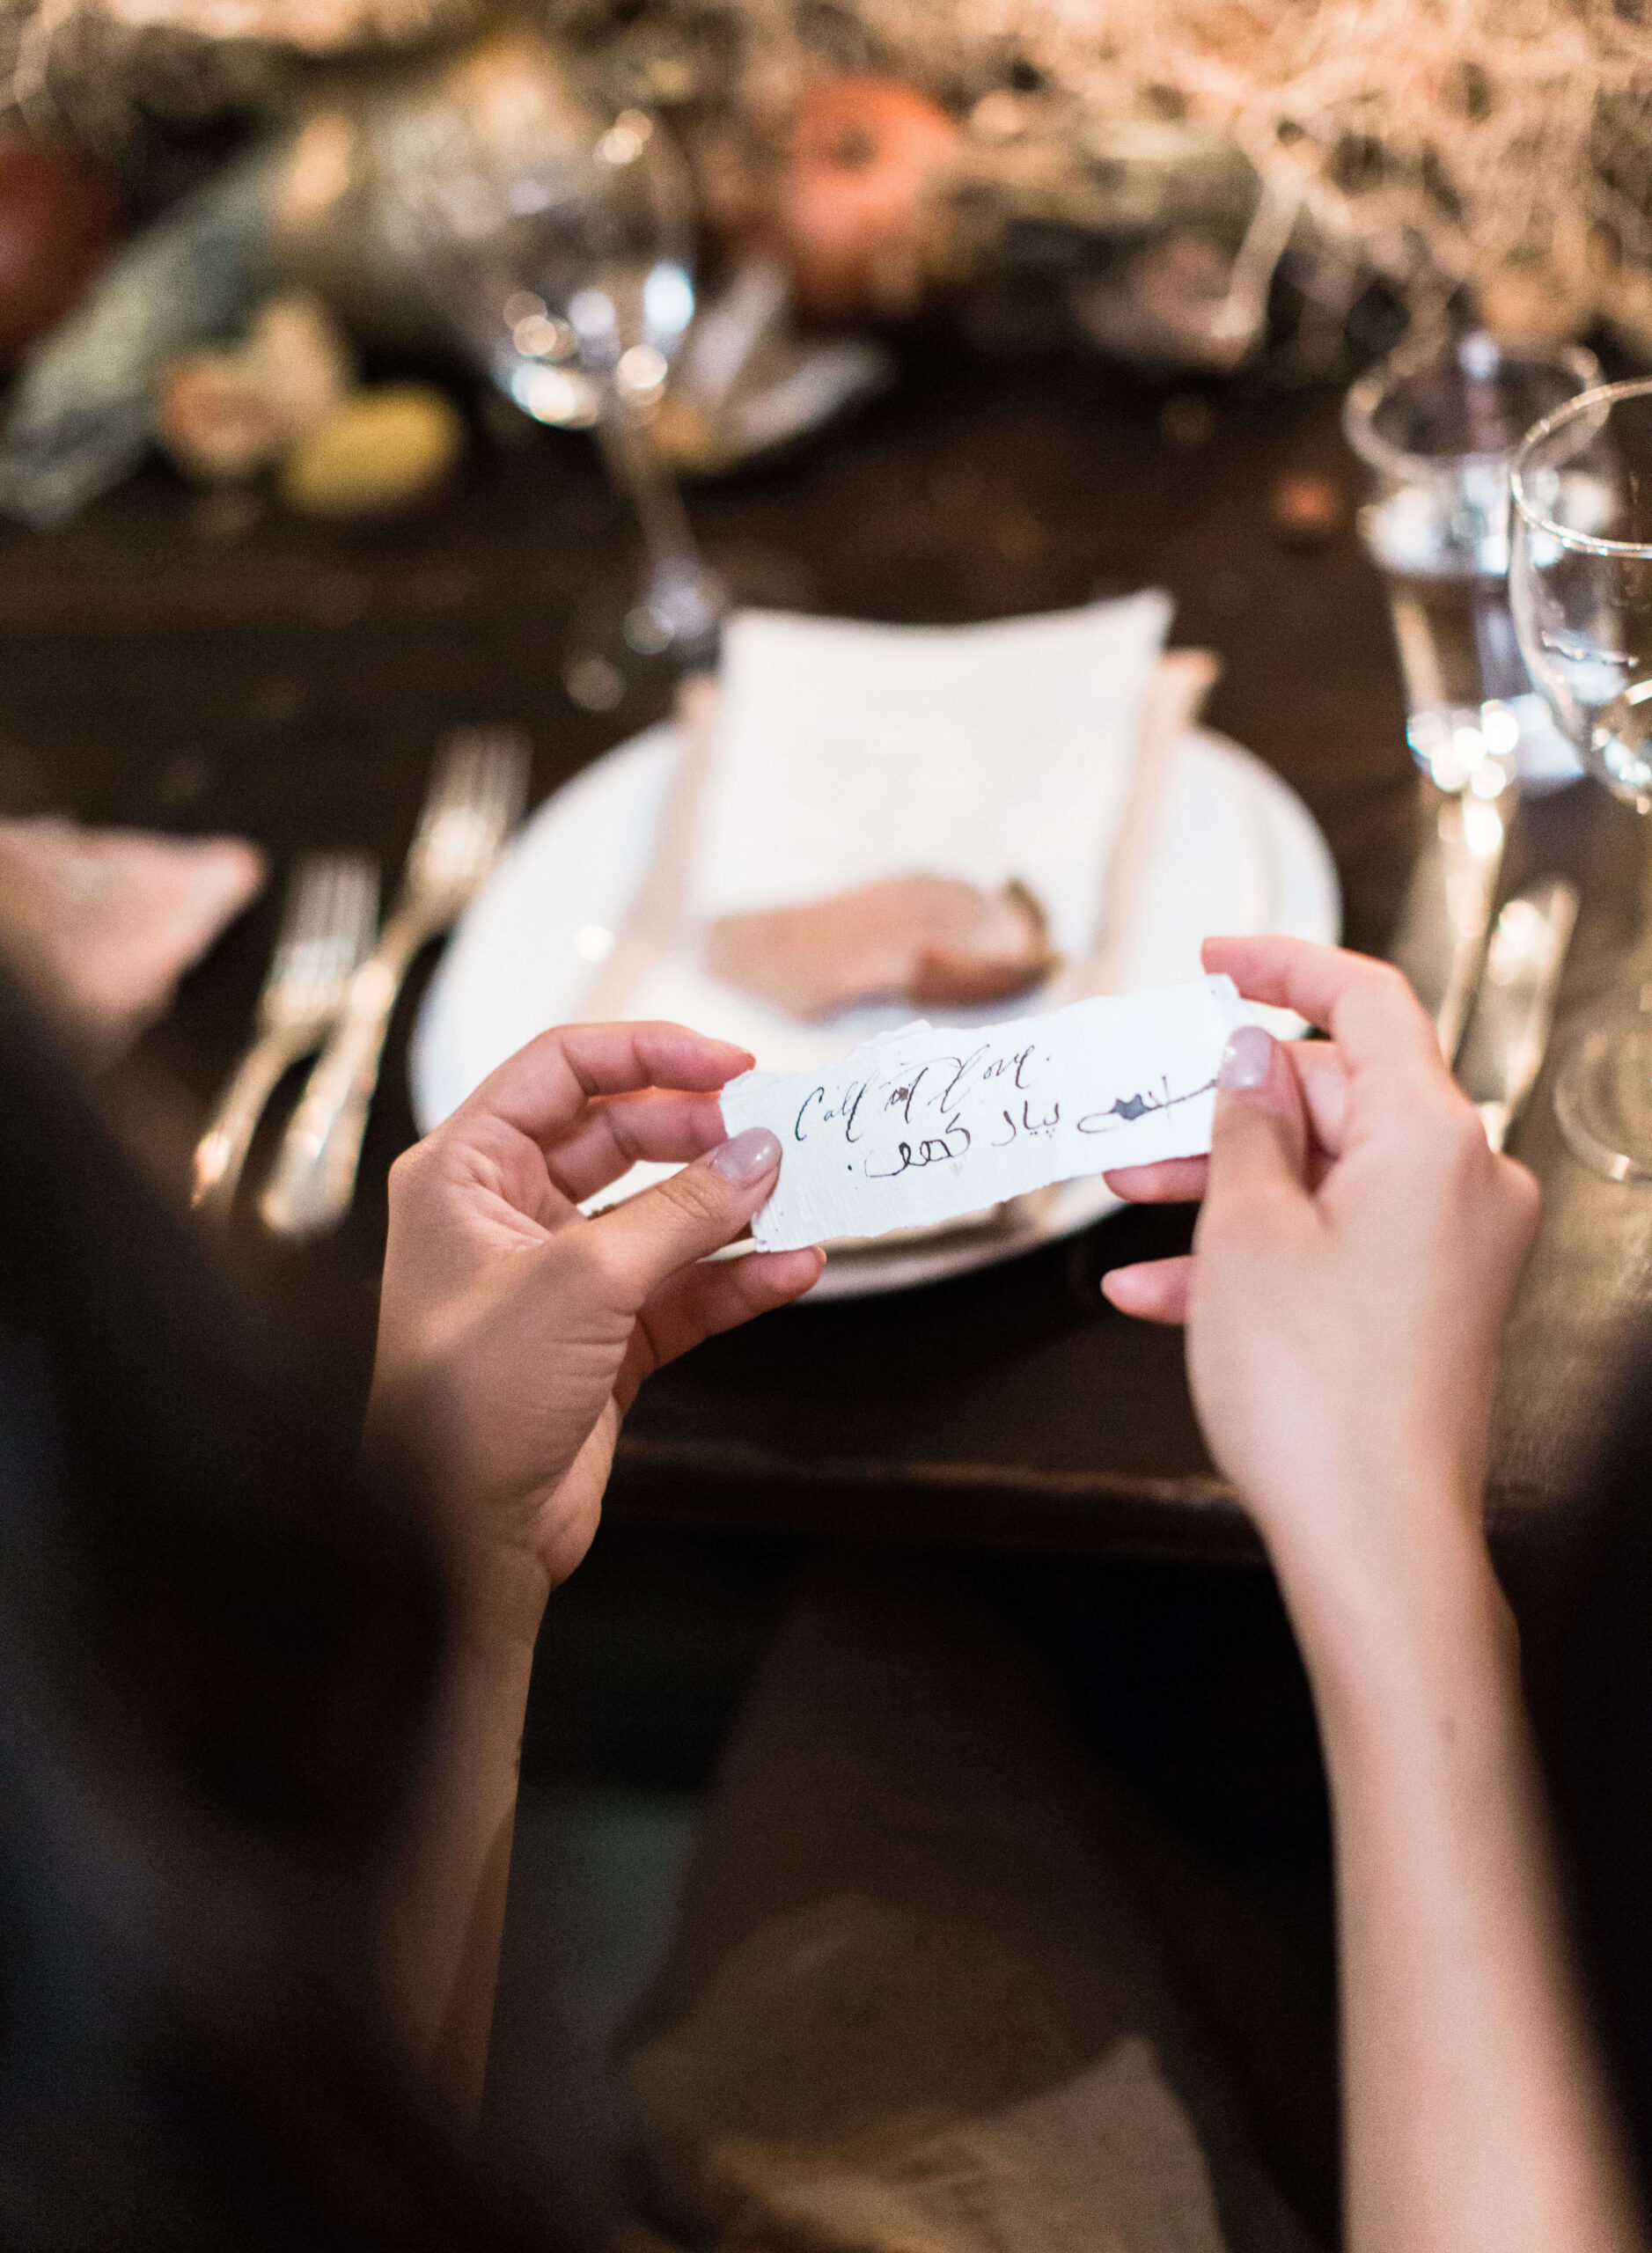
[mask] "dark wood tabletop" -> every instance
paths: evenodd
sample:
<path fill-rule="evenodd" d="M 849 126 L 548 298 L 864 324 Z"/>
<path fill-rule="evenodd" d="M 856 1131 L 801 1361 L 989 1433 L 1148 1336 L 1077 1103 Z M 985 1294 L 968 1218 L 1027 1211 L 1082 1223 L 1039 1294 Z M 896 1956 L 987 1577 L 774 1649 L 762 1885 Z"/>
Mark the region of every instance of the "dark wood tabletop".
<path fill-rule="evenodd" d="M 514 720 L 533 738 L 535 800 L 667 708 L 668 681 L 640 679 L 611 713 L 577 709 L 561 686 L 566 660 L 613 633 L 635 566 L 631 535 L 582 438 L 481 435 L 459 484 L 427 513 L 393 527 L 338 530 L 202 499 L 158 467 L 57 532 L 0 532 L 0 810 L 251 834 L 283 865 L 309 847 L 370 847 L 392 879 L 410 836 L 434 740 L 453 723 Z M 896 391 L 789 457 L 692 493 L 703 544 L 743 601 L 876 620 L 947 624 L 1046 609 L 1158 583 L 1178 601 L 1173 641 L 1215 649 L 1225 667 L 1208 717 L 1282 774 L 1318 818 L 1340 869 L 1348 943 L 1380 951 L 1389 936 L 1414 849 L 1419 804 L 1382 591 L 1350 525 L 1308 547 L 1275 530 L 1269 499 L 1289 472 L 1328 474 L 1351 505 L 1358 487 L 1330 393 L 1162 389 L 1091 361 L 979 358 L 937 348 L 914 354 Z M 1189 1215 L 1126 1214 L 994 1269 L 885 1299 L 790 1310 L 702 1348 L 647 1387 L 621 1440 L 610 1508 L 628 1518 L 1057 1550 L 1248 1557 L 1252 1538 L 1200 1442 L 1175 1336 L 1131 1325 L 1105 1307 L 1097 1281 L 1107 1266 L 1186 1242 Z M 1516 1308 L 1499 1406 L 1488 1508 L 1508 1534 L 1542 1521 L 1575 1486 L 1597 1441 L 1652 1260 L 1652 1192 L 1595 1181 L 1560 1146 L 1542 1084 L 1515 1142 L 1547 1191 L 1546 1229 Z M 403 1059 L 421 980 L 399 1009 L 354 1213 L 332 1239 L 293 1249 L 238 1216 L 221 1251 L 238 1283 L 299 1332 L 341 1398 L 358 1398 L 369 1367 L 388 1162 L 413 1135 Z M 244 1039 L 275 925 L 276 886 L 187 982 L 176 1008 L 107 1083 L 110 1110 L 152 1171 L 176 1193 L 203 1113 Z M 1507 881 L 1559 868 L 1580 879 L 1585 904 L 1564 993 L 1566 1014 L 1630 972 L 1642 848 L 1634 819 L 1590 783 L 1522 809 Z M 290 1082 L 253 1154 L 266 1163 Z"/>

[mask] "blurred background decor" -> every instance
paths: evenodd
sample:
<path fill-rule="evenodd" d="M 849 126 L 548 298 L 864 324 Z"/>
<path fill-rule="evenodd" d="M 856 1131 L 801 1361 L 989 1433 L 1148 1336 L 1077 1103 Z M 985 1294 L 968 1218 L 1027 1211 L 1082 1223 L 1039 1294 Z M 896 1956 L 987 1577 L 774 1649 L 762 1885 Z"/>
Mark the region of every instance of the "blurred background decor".
<path fill-rule="evenodd" d="M 430 246 L 404 223 L 409 189 L 443 136 L 497 184 L 573 118 L 637 113 L 658 121 L 686 158 L 698 233 L 699 338 L 689 332 L 657 417 L 658 443 L 683 466 L 713 473 L 805 429 L 890 377 L 878 340 L 819 334 L 948 312 L 973 344 L 1079 340 L 1151 366 L 1225 371 L 1256 363 L 1280 381 L 1342 376 L 1399 334 L 1468 305 L 1494 329 L 1569 335 L 1604 325 L 1633 346 L 1652 342 L 1652 48 L 1634 10 L 1607 0 L 1184 0 L 1145 8 L 1127 0 L 0 0 L 0 344 L 32 340 L 0 462 L 0 502 L 28 520 L 55 521 L 125 473 L 155 432 L 155 395 L 180 354 L 246 339 L 262 297 L 297 284 L 319 297 L 371 361 L 404 376 L 438 351 L 438 312 L 419 279 Z M 74 180 L 74 194 L 41 197 L 40 165 Z"/>

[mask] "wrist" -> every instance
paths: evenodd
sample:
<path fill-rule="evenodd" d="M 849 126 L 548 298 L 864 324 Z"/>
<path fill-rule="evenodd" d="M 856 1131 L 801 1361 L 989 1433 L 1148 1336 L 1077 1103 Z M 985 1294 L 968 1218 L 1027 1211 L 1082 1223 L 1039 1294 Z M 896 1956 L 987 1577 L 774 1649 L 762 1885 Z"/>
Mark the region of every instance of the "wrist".
<path fill-rule="evenodd" d="M 480 1660 L 503 1667 L 531 1661 L 550 1591 L 550 1582 L 540 1559 L 525 1552 L 496 1552 L 461 1559 L 454 1574 L 452 1637 L 455 1647 L 475 1655 Z"/>
<path fill-rule="evenodd" d="M 1437 1457 L 1408 1463 L 1394 1456 L 1366 1464 L 1343 1462 L 1327 1467 L 1288 1509 L 1256 1509 L 1255 1514 L 1306 1660 L 1334 1670 L 1360 1669 L 1381 1659 L 1382 1652 L 1436 1634 L 1455 1640 L 1463 1619 L 1477 1619 L 1501 1601 L 1484 1537 L 1479 1479 L 1467 1467 Z"/>
<path fill-rule="evenodd" d="M 488 1728 L 503 1727 L 511 1732 L 513 1743 L 519 1739 L 531 1684 L 534 1657 L 534 1644 L 515 1634 L 503 1634 L 462 1618 L 454 1620 L 444 1645 L 441 1673 L 440 1704 L 451 1713 L 485 1717 Z"/>
<path fill-rule="evenodd" d="M 419 1387 L 386 1380 L 382 1365 L 377 1369 L 363 1425 L 361 1457 L 369 1473 L 405 1501 L 415 1502 L 437 1547 L 447 1591 L 449 1634 L 453 1645 L 503 1662 L 522 1652 L 531 1657 L 552 1583 L 543 1561 L 530 1546 L 513 1543 L 496 1527 L 485 1497 L 466 1491 L 459 1471 L 444 1456 L 440 1436 L 418 1413 Z"/>
<path fill-rule="evenodd" d="M 1519 1698 L 1519 1643 L 1516 1624 L 1493 1567 L 1479 1515 L 1478 1498 L 1449 1491 L 1436 1495 L 1413 1494 L 1389 1513 L 1380 1541 L 1358 1545 L 1333 1560 L 1296 1554 L 1275 1557 L 1276 1570 L 1310 1679 L 1328 1750 L 1393 1738 L 1413 1721 L 1432 1728 L 1449 1710 Z"/>

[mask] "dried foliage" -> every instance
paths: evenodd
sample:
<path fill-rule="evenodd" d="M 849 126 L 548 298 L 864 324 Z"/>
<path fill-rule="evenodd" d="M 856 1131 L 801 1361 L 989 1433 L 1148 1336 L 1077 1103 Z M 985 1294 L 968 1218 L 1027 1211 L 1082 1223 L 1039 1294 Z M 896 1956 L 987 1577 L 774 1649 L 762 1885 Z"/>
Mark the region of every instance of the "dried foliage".
<path fill-rule="evenodd" d="M 914 83 L 973 121 L 977 178 L 997 172 L 1012 197 L 1061 170 L 1031 158 L 1028 146 L 1061 138 L 1130 165 L 1193 164 L 1201 138 L 1236 143 L 1281 199 L 1302 198 L 1303 227 L 1322 263 L 1387 275 L 1413 303 L 1470 282 L 1504 326 L 1576 330 L 1599 315 L 1652 339 L 1652 0 L 653 0 L 642 13 L 626 9 L 623 42 L 708 46 L 714 24 L 723 18 L 723 49 L 743 58 L 731 87 L 735 105 L 756 118 L 781 116 L 799 75 L 822 67 L 883 70 Z M 590 28 L 605 0 L 549 0 L 548 12 L 569 29 Z"/>
<path fill-rule="evenodd" d="M 1259 172 L 1285 206 L 1300 205 L 1296 246 L 1328 307 L 1375 271 L 1420 306 L 1471 283 L 1487 317 L 1503 327 L 1577 331 L 1600 318 L 1652 344 L 1652 0 L 518 0 L 576 42 L 633 65 L 638 93 L 683 111 L 723 217 L 760 198 L 802 77 L 824 70 L 879 70 L 914 83 L 967 121 L 960 165 L 967 187 L 1012 212 L 1120 234 L 1169 235 L 1206 221 L 1229 250 Z M 120 158 L 153 121 L 280 106 L 287 61 L 465 26 L 503 0 L 0 0 L 0 77 L 16 113 Z"/>
<path fill-rule="evenodd" d="M 290 84 L 292 59 L 347 53 L 462 26 L 478 17 L 478 0 L 0 0 L 0 120 L 67 138 L 117 168 L 139 171 L 153 146 L 155 132 L 259 111 L 279 111 Z"/>
<path fill-rule="evenodd" d="M 1413 293 L 1472 282 L 1503 325 L 1574 329 L 1600 313 L 1644 334 L 1652 328 L 1652 33 L 1636 0 L 877 0 L 878 18 L 943 19 L 962 45 L 1014 46 L 1034 71 L 1103 115 L 1130 106 L 1200 120 L 1232 136 L 1265 177 L 1300 187 L 1317 232 Z"/>
<path fill-rule="evenodd" d="M 185 31 L 209 40 L 250 40 L 277 42 L 316 55 L 423 36 L 475 11 L 452 0 L 102 0 L 103 11 L 115 22 L 133 28 L 158 27 Z"/>

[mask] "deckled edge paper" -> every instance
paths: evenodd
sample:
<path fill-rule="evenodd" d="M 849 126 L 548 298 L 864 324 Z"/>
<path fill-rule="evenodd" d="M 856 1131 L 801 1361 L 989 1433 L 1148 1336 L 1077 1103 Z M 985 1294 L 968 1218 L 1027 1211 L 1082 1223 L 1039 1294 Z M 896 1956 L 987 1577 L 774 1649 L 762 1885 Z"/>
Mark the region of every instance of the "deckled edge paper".
<path fill-rule="evenodd" d="M 1090 998 L 1048 1014 L 966 1031 L 936 1029 L 921 1021 L 865 1043 L 828 1068 L 811 1073 L 750 1072 L 729 1082 L 720 1098 L 727 1134 L 765 1126 L 779 1136 L 783 1154 L 778 1187 L 752 1223 L 758 1249 L 776 1250 L 935 1225 L 1054 1183 L 1122 1167 L 1207 1152 L 1210 1147 L 1216 1071 L 1229 1036 L 1251 1016 L 1229 977 L 1219 975 L 1140 994 Z"/>

